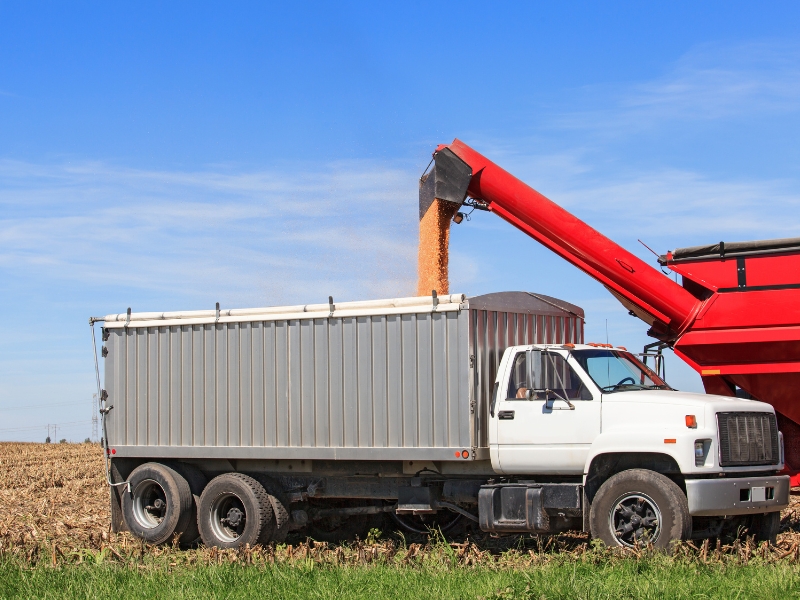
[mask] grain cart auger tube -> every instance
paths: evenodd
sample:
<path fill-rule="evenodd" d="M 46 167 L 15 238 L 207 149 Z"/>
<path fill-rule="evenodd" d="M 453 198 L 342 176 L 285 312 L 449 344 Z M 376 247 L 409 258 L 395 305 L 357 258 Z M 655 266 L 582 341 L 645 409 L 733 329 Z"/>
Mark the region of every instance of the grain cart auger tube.
<path fill-rule="evenodd" d="M 436 148 L 432 169 L 420 181 L 420 219 L 434 200 L 450 204 L 454 213 L 463 202 L 494 212 L 600 282 L 630 311 L 651 326 L 648 334 L 669 346 L 702 376 L 706 392 L 719 395 L 752 397 L 772 404 L 778 412 L 778 424 L 786 436 L 786 465 L 795 475 L 800 469 L 800 238 L 710 245 L 679 249 L 662 256 L 658 262 L 682 276 L 682 286 L 671 280 L 459 140 Z M 793 484 L 800 484 L 800 476 L 794 476 Z"/>

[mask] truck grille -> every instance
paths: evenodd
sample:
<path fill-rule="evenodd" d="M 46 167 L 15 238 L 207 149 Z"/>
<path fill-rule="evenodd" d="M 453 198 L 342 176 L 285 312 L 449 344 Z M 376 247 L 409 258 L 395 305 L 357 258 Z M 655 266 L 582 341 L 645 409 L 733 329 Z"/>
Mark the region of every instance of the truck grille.
<path fill-rule="evenodd" d="M 745 412 L 728 412 L 726 413 L 717 413 L 718 427 L 720 442 L 720 466 L 727 466 L 771 465 L 779 463 L 779 452 L 778 431 L 775 414 L 769 413 Z"/>

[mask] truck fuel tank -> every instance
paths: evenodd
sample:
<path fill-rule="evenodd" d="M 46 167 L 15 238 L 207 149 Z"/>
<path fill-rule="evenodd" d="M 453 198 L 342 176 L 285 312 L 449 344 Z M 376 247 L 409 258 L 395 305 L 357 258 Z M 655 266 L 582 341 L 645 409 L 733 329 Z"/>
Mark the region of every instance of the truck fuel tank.
<path fill-rule="evenodd" d="M 479 494 L 479 523 L 482 530 L 489 532 L 519 532 L 544 533 L 557 531 L 564 528 L 558 525 L 566 525 L 568 517 L 582 517 L 582 486 L 578 484 L 561 484 L 506 483 L 481 486 Z"/>

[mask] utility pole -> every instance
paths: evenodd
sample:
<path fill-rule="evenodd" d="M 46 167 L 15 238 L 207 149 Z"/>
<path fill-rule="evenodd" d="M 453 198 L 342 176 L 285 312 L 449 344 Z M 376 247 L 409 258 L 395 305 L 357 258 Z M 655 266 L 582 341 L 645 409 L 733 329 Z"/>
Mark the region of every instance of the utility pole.
<path fill-rule="evenodd" d="M 92 435 L 91 440 L 94 442 L 99 439 L 98 414 L 97 398 L 97 394 L 92 394 Z"/>

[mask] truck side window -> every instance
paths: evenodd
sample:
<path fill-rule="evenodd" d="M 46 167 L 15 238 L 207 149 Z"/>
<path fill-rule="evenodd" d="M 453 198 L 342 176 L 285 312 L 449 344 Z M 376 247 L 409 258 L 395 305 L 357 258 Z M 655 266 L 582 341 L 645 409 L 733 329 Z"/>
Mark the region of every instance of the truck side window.
<path fill-rule="evenodd" d="M 544 371 L 543 381 L 547 382 L 554 393 L 569 400 L 593 400 L 592 395 L 575 372 L 561 355 L 556 353 L 542 353 L 543 359 L 541 365 L 533 365 L 534 369 L 540 369 Z M 526 400 L 526 392 L 533 387 L 533 382 L 529 380 L 533 370 L 528 368 L 526 352 L 519 352 L 514 359 L 509 380 L 509 386 L 507 394 L 507 400 Z M 545 390 L 534 390 L 531 400 L 547 400 Z"/>

